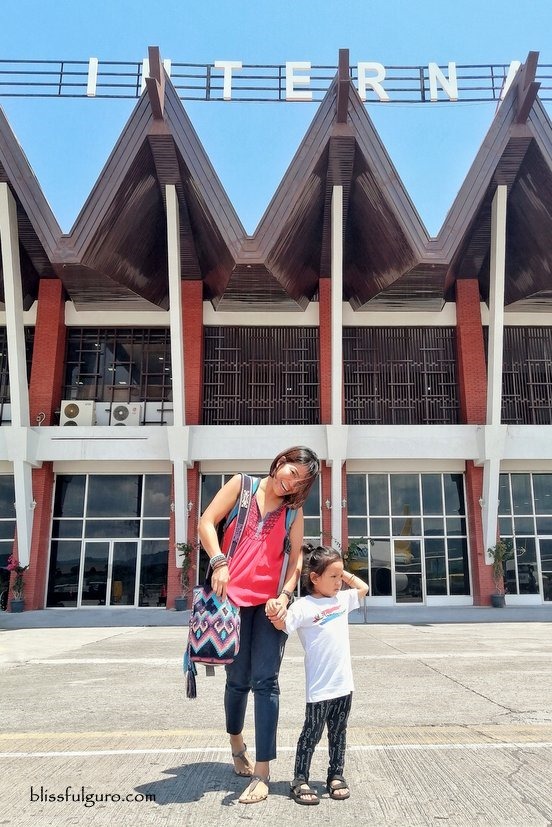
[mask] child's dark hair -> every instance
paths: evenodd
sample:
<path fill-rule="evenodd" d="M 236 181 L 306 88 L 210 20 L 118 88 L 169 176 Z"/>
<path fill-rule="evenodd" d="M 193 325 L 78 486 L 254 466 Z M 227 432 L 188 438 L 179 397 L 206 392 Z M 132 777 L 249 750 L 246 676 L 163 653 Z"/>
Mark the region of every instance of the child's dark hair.
<path fill-rule="evenodd" d="M 310 576 L 312 572 L 318 575 L 322 575 L 325 570 L 331 563 L 342 560 L 342 556 L 340 552 L 330 547 L 320 546 L 317 547 L 307 544 L 302 546 L 303 557 L 302 580 L 302 587 L 307 593 L 312 594 L 315 588 Z"/>

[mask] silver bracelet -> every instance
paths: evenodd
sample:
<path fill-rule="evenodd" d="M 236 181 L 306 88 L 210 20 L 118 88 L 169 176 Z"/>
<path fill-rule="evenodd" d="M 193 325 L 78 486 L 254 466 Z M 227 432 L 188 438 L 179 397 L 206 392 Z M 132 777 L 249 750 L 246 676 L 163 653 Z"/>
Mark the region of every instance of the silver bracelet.
<path fill-rule="evenodd" d="M 216 553 L 210 560 L 210 565 L 212 569 L 214 569 L 223 564 L 227 564 L 227 560 L 226 556 L 222 553 Z"/>

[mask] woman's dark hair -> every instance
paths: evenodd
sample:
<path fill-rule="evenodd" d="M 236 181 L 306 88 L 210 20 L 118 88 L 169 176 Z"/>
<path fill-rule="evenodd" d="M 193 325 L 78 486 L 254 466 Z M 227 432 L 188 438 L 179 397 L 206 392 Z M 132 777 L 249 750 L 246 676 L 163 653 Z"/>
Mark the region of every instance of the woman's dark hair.
<path fill-rule="evenodd" d="M 318 575 L 322 575 L 326 568 L 334 562 L 342 560 L 342 556 L 340 552 L 333 548 L 321 546 L 315 547 L 311 545 L 303 545 L 302 550 L 303 554 L 302 583 L 302 587 L 307 593 L 312 594 L 315 588 L 310 575 L 314 573 Z"/>
<path fill-rule="evenodd" d="M 309 448 L 302 446 L 294 446 L 277 454 L 270 467 L 269 474 L 273 478 L 279 466 L 285 462 L 307 467 L 307 476 L 303 479 L 294 492 L 283 498 L 287 506 L 296 509 L 302 507 L 307 498 L 313 483 L 320 471 L 320 462 L 316 454 Z"/>

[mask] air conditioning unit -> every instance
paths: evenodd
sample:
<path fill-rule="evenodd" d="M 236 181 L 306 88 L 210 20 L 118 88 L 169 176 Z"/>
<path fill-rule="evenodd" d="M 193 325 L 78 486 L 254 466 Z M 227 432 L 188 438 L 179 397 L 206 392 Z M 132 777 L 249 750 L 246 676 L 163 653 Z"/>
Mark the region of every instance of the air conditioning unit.
<path fill-rule="evenodd" d="M 60 426 L 90 426 L 96 424 L 95 401 L 89 400 L 65 400 L 61 402 L 60 421 Z"/>
<path fill-rule="evenodd" d="M 111 407 L 111 417 L 110 424 L 120 426 L 137 426 L 141 424 L 141 403 L 113 403 Z"/>

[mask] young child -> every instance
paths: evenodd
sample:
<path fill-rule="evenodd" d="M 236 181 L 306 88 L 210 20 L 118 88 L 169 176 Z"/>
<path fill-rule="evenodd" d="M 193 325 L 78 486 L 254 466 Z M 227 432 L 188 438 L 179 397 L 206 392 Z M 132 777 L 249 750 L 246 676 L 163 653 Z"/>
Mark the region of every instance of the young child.
<path fill-rule="evenodd" d="M 336 800 L 349 799 L 350 791 L 343 775 L 345 759 L 346 729 L 352 701 L 353 681 L 348 628 L 348 613 L 359 607 L 359 600 L 368 593 L 368 585 L 352 573 L 344 571 L 343 560 L 339 552 L 327 547 L 304 547 L 303 581 L 307 594 L 288 608 L 285 620 L 272 622 L 290 634 L 296 629 L 305 651 L 306 705 L 305 721 L 297 744 L 294 775 L 289 795 L 299 804 L 314 805 L 319 803 L 318 793 L 308 785 L 311 762 L 315 748 L 322 736 L 326 724 L 328 729 L 329 760 L 327 787 L 330 797 Z M 342 581 L 352 588 L 342 591 Z"/>

